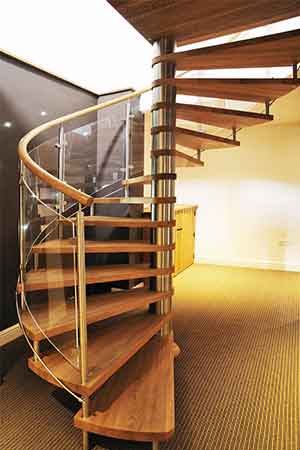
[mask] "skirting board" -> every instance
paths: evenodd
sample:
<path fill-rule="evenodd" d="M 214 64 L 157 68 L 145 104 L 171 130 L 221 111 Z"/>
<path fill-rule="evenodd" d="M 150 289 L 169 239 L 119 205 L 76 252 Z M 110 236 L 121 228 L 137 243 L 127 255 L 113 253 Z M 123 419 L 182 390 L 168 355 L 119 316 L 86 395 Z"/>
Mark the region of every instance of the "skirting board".
<path fill-rule="evenodd" d="M 294 263 L 284 263 L 279 261 L 269 260 L 251 260 L 227 259 L 204 257 L 199 257 L 195 259 L 195 264 L 201 264 L 216 265 L 234 267 L 239 267 L 259 269 L 270 270 L 275 270 L 291 272 L 300 272 L 300 264 Z"/>
<path fill-rule="evenodd" d="M 0 331 L 0 347 L 1 347 L 15 340 L 19 337 L 22 336 L 22 332 L 20 326 L 17 324 L 16 324 L 2 331 Z"/>

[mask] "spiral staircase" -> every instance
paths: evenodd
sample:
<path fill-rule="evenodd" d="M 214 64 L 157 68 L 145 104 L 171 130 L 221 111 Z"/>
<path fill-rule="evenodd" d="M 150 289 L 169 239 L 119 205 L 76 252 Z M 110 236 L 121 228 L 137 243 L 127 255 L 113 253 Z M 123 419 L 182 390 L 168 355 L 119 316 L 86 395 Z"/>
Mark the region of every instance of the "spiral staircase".
<path fill-rule="evenodd" d="M 112 438 L 150 442 L 155 450 L 161 442 L 169 439 L 175 431 L 174 380 L 174 357 L 179 354 L 172 328 L 172 283 L 175 221 L 174 217 L 176 166 L 203 166 L 202 153 L 214 149 L 238 149 L 237 133 L 240 129 L 273 121 L 269 106 L 277 99 L 299 86 L 297 65 L 300 60 L 300 30 L 183 51 L 174 51 L 174 44 L 182 45 L 245 30 L 249 28 L 300 15 L 300 1 L 263 1 L 246 4 L 238 0 L 206 5 L 201 2 L 109 1 L 134 27 L 154 44 L 153 70 L 154 78 L 153 86 L 43 124 L 26 135 L 19 144 L 20 170 L 20 271 L 16 300 L 20 324 L 33 354 L 28 363 L 31 370 L 46 381 L 65 390 L 82 405 L 74 420 L 74 426 L 82 430 L 84 450 L 89 448 L 89 432 Z M 152 89 L 151 173 L 137 173 L 132 163 L 135 153 L 149 150 L 134 145 L 130 135 L 130 123 L 144 114 L 134 106 Z M 106 142 L 113 125 L 124 126 L 127 138 L 124 167 L 112 180 L 100 178 L 103 167 L 96 158 L 100 146 Z M 201 78 L 201 71 L 240 68 L 278 67 L 291 66 L 290 76 L 284 79 L 264 78 Z M 213 107 L 176 100 L 176 95 L 237 101 L 264 104 L 265 112 Z M 113 107 L 124 104 L 130 113 L 116 124 L 101 118 L 102 112 L 113 117 Z M 175 71 L 189 72 L 197 69 L 198 78 L 190 78 Z M 145 184 L 151 184 L 151 197 L 144 196 Z M 115 229 L 120 231 L 124 239 L 114 239 Z M 216 133 L 208 132 L 206 126 L 218 129 Z"/>

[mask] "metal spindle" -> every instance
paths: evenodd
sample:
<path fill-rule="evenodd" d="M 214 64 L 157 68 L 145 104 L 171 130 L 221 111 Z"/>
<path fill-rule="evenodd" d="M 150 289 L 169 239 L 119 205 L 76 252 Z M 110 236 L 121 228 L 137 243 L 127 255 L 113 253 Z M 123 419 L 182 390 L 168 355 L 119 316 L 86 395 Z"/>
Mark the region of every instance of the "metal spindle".
<path fill-rule="evenodd" d="M 78 280 L 79 314 L 79 321 L 80 349 L 80 360 L 81 382 L 82 384 L 86 384 L 87 380 L 88 367 L 87 354 L 87 331 L 86 308 L 86 278 L 85 255 L 85 247 L 84 224 L 84 215 L 82 211 L 80 205 L 80 209 L 77 214 L 77 262 Z"/>
<path fill-rule="evenodd" d="M 77 213 L 77 259 L 79 306 L 79 325 L 80 347 L 80 362 L 81 384 L 84 385 L 87 383 L 88 369 L 88 358 L 87 335 L 86 303 L 86 277 L 85 254 L 84 216 L 84 214 L 81 209 L 81 204 Z M 84 418 L 88 417 L 89 413 L 89 399 L 85 397 L 82 400 L 82 409 Z M 89 446 L 88 443 L 88 433 L 83 430 L 83 450 L 88 450 Z"/>
<path fill-rule="evenodd" d="M 130 175 L 129 173 L 130 153 L 130 106 L 131 106 L 129 101 L 126 106 L 126 126 L 125 147 L 125 178 L 126 182 L 128 180 Z M 125 197 L 129 197 L 129 188 L 127 184 L 126 183 L 125 190 Z"/>
<path fill-rule="evenodd" d="M 66 148 L 65 143 L 65 138 L 64 127 L 60 125 L 59 132 L 59 141 L 57 147 L 59 152 L 58 163 L 58 177 L 61 181 L 65 181 L 65 152 Z M 60 215 L 63 215 L 65 208 L 65 197 L 63 192 L 59 192 L 58 195 L 58 211 Z M 59 224 L 59 237 L 62 238 L 63 236 L 63 224 Z"/>
<path fill-rule="evenodd" d="M 298 67 L 297 63 L 295 64 L 293 64 L 293 79 L 296 80 L 298 79 Z"/>
<path fill-rule="evenodd" d="M 40 351 L 40 342 L 38 341 L 33 341 L 34 355 L 34 360 L 35 362 L 39 362 L 38 355 L 39 357 Z"/>
<path fill-rule="evenodd" d="M 82 412 L 83 418 L 87 418 L 89 415 L 89 398 L 87 397 L 82 397 Z M 83 446 L 83 450 L 89 450 L 89 436 L 88 432 L 84 431 L 82 433 L 82 437 L 83 441 L 82 442 Z"/>
<path fill-rule="evenodd" d="M 25 238 L 26 234 L 25 225 L 25 202 L 24 195 L 25 191 L 24 186 L 24 166 L 21 161 L 20 168 L 20 174 L 19 193 L 20 197 L 19 198 L 19 208 L 20 212 L 19 219 L 19 231 L 20 253 L 20 282 L 22 287 L 21 294 L 21 307 L 23 311 L 25 306 L 24 295 L 24 288 L 25 266 Z"/>

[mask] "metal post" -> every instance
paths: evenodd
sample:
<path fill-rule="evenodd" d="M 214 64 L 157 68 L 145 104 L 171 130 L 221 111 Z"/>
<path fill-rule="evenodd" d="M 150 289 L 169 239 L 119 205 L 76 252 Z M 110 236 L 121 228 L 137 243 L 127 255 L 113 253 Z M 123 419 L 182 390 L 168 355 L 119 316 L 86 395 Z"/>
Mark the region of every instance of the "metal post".
<path fill-rule="evenodd" d="M 298 79 L 298 67 L 297 63 L 295 64 L 293 64 L 293 79 L 296 80 Z"/>
<path fill-rule="evenodd" d="M 34 270 L 38 270 L 39 266 L 39 255 L 40 254 L 36 253 L 34 255 Z"/>
<path fill-rule="evenodd" d="M 94 206 L 95 206 L 93 202 L 90 206 L 90 216 L 94 216 L 95 215 Z"/>
<path fill-rule="evenodd" d="M 83 397 L 82 400 L 82 412 L 83 418 L 87 418 L 89 415 L 89 398 L 87 397 Z M 83 444 L 83 450 L 89 450 L 89 436 L 88 432 L 84 431 L 82 432 Z"/>
<path fill-rule="evenodd" d="M 236 127 L 233 127 L 232 130 L 232 134 L 234 142 L 235 141 L 237 136 L 237 131 Z"/>
<path fill-rule="evenodd" d="M 64 127 L 61 125 L 59 129 L 59 142 L 57 147 L 59 152 L 58 167 L 58 177 L 61 181 L 65 181 L 65 151 L 66 147 L 65 144 L 65 140 Z M 65 207 L 65 197 L 63 192 L 59 192 L 58 195 L 58 211 L 60 215 L 63 215 Z M 62 238 L 63 236 L 63 224 L 59 224 L 59 237 Z"/>
<path fill-rule="evenodd" d="M 80 360 L 81 382 L 82 384 L 86 384 L 87 380 L 88 366 L 87 343 L 87 331 L 86 308 L 86 278 L 85 255 L 85 247 L 84 224 L 84 215 L 80 208 L 77 214 L 77 257 L 78 285 L 79 311 L 79 325 L 80 347 Z"/>
<path fill-rule="evenodd" d="M 176 87 L 165 85 L 159 85 L 159 80 L 175 77 L 175 67 L 174 63 L 166 62 L 158 62 L 153 65 L 154 79 L 158 84 L 152 89 L 152 127 L 151 131 L 152 137 L 152 197 L 174 197 L 175 193 L 175 182 L 174 178 L 175 170 L 175 159 L 174 152 L 176 145 L 175 138 L 176 116 Z M 153 204 L 151 212 L 152 220 L 156 220 L 168 222 L 175 220 L 174 209 L 174 203 L 163 203 L 161 204 Z M 175 43 L 174 39 L 163 38 L 154 43 L 154 57 L 162 56 L 174 51 Z M 170 245 L 174 242 L 175 236 L 172 227 L 165 227 L 156 229 L 156 235 L 154 239 L 158 245 Z M 173 251 L 165 251 L 157 253 L 156 260 L 156 267 L 161 268 L 171 268 L 173 264 Z M 172 274 L 166 275 L 158 276 L 156 280 L 156 291 L 172 291 Z M 164 314 L 170 312 L 172 308 L 172 296 L 157 304 L 156 309 L 156 314 Z M 171 333 L 171 325 L 167 324 L 162 331 L 163 336 Z"/>
<path fill-rule="evenodd" d="M 38 360 L 38 356 L 40 353 L 40 342 L 38 341 L 33 341 L 34 353 L 34 361 L 36 362 L 40 361 Z"/>
<path fill-rule="evenodd" d="M 129 172 L 130 152 L 130 106 L 131 106 L 129 101 L 126 106 L 126 127 L 125 148 L 125 180 L 129 180 Z M 125 190 L 125 197 L 129 197 L 129 189 L 127 184 L 126 183 Z"/>
<path fill-rule="evenodd" d="M 25 306 L 24 291 L 25 266 L 25 232 L 26 234 L 25 225 L 25 202 L 24 195 L 25 191 L 24 182 L 24 166 L 21 161 L 20 168 L 19 199 L 19 210 L 20 208 L 19 217 L 19 234 L 20 256 L 20 282 L 22 287 L 21 294 L 21 307 L 23 311 Z"/>
<path fill-rule="evenodd" d="M 87 335 L 86 305 L 86 277 L 85 254 L 84 215 L 81 209 L 81 204 L 77 215 L 77 260 L 78 282 L 79 313 L 79 325 L 80 347 L 80 362 L 81 384 L 87 384 L 88 368 L 88 358 Z M 83 398 L 82 409 L 83 417 L 88 417 L 89 413 L 89 398 Z M 88 433 L 83 430 L 83 450 L 88 450 L 89 446 L 88 437 Z"/>
<path fill-rule="evenodd" d="M 266 100 L 265 105 L 266 115 L 269 115 L 270 113 L 270 101 L 268 100 Z"/>

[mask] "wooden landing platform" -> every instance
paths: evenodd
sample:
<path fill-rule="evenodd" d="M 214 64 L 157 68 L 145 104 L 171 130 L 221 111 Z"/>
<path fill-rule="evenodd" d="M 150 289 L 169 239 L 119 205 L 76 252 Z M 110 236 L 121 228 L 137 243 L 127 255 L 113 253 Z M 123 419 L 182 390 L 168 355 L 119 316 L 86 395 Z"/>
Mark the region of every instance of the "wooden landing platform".
<path fill-rule="evenodd" d="M 173 341 L 169 338 L 163 338 L 157 336 L 150 341 L 97 392 L 91 404 L 91 410 L 95 412 L 89 417 L 84 419 L 80 410 L 74 418 L 75 426 L 85 431 L 115 438 L 137 441 L 163 441 L 169 439 L 173 433 L 175 428 L 174 393 L 174 362 Z"/>

